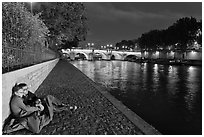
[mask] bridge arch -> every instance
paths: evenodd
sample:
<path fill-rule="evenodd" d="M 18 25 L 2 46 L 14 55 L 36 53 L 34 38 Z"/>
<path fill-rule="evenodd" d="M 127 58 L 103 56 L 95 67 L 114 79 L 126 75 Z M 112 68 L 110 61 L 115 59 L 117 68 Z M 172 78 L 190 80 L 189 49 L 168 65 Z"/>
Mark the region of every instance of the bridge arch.
<path fill-rule="evenodd" d="M 124 60 L 131 59 L 139 59 L 140 57 L 136 55 L 132 54 L 128 54 L 130 55 L 126 55 L 124 58 Z"/>
<path fill-rule="evenodd" d="M 123 60 L 123 55 L 121 53 L 117 53 L 113 52 L 111 58 L 113 56 L 115 60 Z"/>
<path fill-rule="evenodd" d="M 79 54 L 83 54 L 86 58 L 88 61 L 89 57 L 86 53 L 82 52 L 76 52 L 75 55 Z"/>
<path fill-rule="evenodd" d="M 96 52 L 101 55 L 103 60 L 107 60 L 108 59 L 108 55 L 106 53 L 102 52 Z"/>
<path fill-rule="evenodd" d="M 115 55 L 111 55 L 111 59 L 110 57 L 111 60 L 115 60 Z"/>

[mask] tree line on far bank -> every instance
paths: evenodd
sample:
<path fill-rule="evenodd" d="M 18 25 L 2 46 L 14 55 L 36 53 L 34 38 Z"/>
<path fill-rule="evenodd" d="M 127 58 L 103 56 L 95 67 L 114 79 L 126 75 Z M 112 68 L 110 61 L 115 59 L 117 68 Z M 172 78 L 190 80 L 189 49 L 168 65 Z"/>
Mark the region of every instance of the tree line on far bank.
<path fill-rule="evenodd" d="M 196 18 L 190 17 L 185 17 L 177 20 L 174 24 L 170 26 L 166 29 L 160 30 L 154 29 L 156 30 L 150 30 L 150 31 L 143 34 L 138 38 L 133 40 L 123 40 L 120 42 L 116 43 L 116 47 L 119 47 L 121 50 L 123 45 L 126 45 L 128 49 L 132 48 L 133 50 L 135 47 L 135 45 L 142 50 L 149 50 L 154 51 L 163 49 L 170 50 L 180 50 L 184 52 L 188 49 L 192 49 L 193 47 L 192 46 L 194 42 L 196 42 L 201 45 L 202 45 L 202 21 L 197 21 Z"/>

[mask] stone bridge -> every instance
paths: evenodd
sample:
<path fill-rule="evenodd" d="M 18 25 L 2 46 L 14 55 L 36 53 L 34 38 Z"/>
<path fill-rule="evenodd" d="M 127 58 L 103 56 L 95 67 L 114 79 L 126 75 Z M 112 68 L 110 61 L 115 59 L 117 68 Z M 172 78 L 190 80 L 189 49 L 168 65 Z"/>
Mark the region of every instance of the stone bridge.
<path fill-rule="evenodd" d="M 124 60 L 128 57 L 135 56 L 133 57 L 140 58 L 141 56 L 141 52 L 139 51 L 134 52 L 128 51 L 117 51 L 111 50 L 113 51 L 107 50 L 100 50 L 84 49 L 72 49 L 71 51 L 69 50 L 63 50 L 62 52 L 68 56 L 72 59 L 74 60 L 76 56 L 80 55 L 78 54 L 83 54 L 86 58 L 88 60 L 93 60 L 94 57 L 100 55 L 102 60 Z"/>

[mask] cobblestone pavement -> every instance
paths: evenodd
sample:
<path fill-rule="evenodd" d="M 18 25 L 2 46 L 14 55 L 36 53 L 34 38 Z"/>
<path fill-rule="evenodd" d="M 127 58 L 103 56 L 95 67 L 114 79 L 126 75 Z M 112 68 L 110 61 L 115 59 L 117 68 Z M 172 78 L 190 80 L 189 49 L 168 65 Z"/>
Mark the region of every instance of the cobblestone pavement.
<path fill-rule="evenodd" d="M 104 135 L 108 134 L 109 135 L 116 134 L 121 135 L 144 134 L 140 129 L 136 127 L 133 123 L 106 98 L 94 87 L 92 81 L 88 79 L 88 78 L 72 65 L 66 61 L 60 60 L 58 63 L 45 80 L 41 85 L 36 92 L 37 96 L 42 96 L 50 94 L 60 99 L 63 103 L 67 103 L 78 106 L 78 110 L 71 112 L 64 111 L 59 113 L 55 113 L 52 122 L 45 126 L 39 134 L 44 135 L 52 135 L 50 134 L 59 135 Z M 22 130 L 12 133 L 12 135 L 18 135 L 20 134 L 27 135 L 34 134 L 26 130 Z"/>

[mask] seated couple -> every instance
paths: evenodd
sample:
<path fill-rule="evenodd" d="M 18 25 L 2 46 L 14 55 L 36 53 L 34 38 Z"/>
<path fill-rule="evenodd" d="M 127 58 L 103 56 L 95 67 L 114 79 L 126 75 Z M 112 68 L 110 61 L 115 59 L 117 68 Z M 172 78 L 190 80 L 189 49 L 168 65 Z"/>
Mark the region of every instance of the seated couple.
<path fill-rule="evenodd" d="M 39 98 L 34 94 L 32 92 L 28 91 L 28 87 L 25 83 L 21 83 L 17 85 L 15 85 L 12 89 L 12 94 L 10 102 L 10 107 L 11 113 L 7 119 L 6 119 L 4 124 L 3 131 L 4 134 L 13 132 L 22 129 L 26 129 L 34 133 L 39 133 L 43 127 L 50 123 L 51 120 L 52 122 L 53 116 L 53 112 L 60 112 L 64 110 L 74 110 L 78 108 L 75 105 L 74 107 L 67 105 L 63 104 L 61 101 L 54 97 L 50 95 L 49 95 L 44 98 Z"/>

